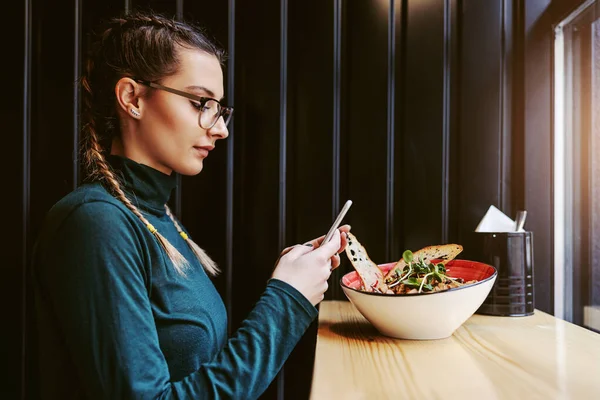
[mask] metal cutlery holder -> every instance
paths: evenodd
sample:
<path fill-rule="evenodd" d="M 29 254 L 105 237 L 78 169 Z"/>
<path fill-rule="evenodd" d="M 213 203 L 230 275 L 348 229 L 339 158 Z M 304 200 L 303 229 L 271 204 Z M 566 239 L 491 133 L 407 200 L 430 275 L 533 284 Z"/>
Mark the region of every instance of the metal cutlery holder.
<path fill-rule="evenodd" d="M 534 287 L 533 232 L 489 233 L 475 232 L 478 251 L 473 253 L 476 260 L 494 266 L 498 272 L 496 281 L 488 296 L 476 313 L 481 314 L 501 316 L 524 316 L 533 314 L 535 306 L 534 301 Z"/>

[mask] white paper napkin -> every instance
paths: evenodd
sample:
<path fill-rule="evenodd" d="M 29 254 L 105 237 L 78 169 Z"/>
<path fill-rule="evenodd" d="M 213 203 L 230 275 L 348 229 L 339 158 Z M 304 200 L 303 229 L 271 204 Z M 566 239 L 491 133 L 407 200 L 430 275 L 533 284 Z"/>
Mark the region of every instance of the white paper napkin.
<path fill-rule="evenodd" d="M 505 214 L 493 205 L 491 205 L 486 213 L 480 222 L 474 232 L 516 232 L 516 225 L 515 221 L 510 218 Z M 520 229 L 519 232 L 524 232 L 524 229 Z"/>

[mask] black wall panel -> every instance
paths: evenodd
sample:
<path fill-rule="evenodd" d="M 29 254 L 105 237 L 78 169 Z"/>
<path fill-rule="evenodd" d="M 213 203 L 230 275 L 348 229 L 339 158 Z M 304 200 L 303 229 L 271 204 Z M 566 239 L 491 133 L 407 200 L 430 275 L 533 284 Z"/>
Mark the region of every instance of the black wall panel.
<path fill-rule="evenodd" d="M 524 207 L 530 211 L 529 227 L 536 233 L 536 307 L 552 311 L 551 98 L 551 26 L 569 7 L 554 2 L 525 2 L 521 0 L 372 0 L 364 1 L 320 0 L 211 1 L 171 0 L 74 0 L 56 3 L 45 0 L 31 0 L 6 5 L 22 22 L 18 29 L 6 31 L 16 39 L 7 42 L 15 61 L 8 64 L 10 100 L 2 99 L 7 145 L 18 157 L 5 166 L 11 194 L 9 222 L 15 233 L 6 244 L 14 250 L 3 267 L 2 294 L 11 323 L 5 359 L 13 371 L 3 388 L 11 398 L 34 398 L 36 390 L 29 371 L 35 348 L 29 341 L 29 295 L 24 280 L 30 249 L 46 212 L 57 200 L 79 184 L 82 177 L 78 167 L 79 93 L 76 83 L 89 42 L 89 33 L 101 20 L 134 9 L 149 9 L 200 24 L 230 55 L 224 70 L 226 102 L 236 108 L 228 141 L 219 142 L 199 177 L 181 177 L 170 204 L 198 243 L 218 262 L 224 273 L 214 281 L 227 306 L 231 329 L 237 328 L 261 294 L 282 248 L 325 234 L 344 201 L 355 201 L 346 219 L 376 262 L 397 260 L 404 249 L 451 241 L 462 243 L 467 251 L 474 244 L 471 232 L 491 203 L 511 214 Z M 306 398 L 309 393 L 317 323 L 313 324 L 263 398 Z M 344 299 L 338 279 L 352 267 L 342 255 L 342 266 L 333 273 L 326 299 Z M 537 74 L 540 64 L 547 66 L 546 74 Z M 26 393 L 21 386 L 32 386 Z"/>

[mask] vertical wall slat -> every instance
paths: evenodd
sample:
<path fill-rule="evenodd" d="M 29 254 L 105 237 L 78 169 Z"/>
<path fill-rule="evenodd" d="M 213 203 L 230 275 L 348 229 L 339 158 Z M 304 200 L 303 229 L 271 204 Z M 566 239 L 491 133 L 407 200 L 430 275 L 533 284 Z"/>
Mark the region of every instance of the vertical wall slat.
<path fill-rule="evenodd" d="M 351 223 L 353 232 L 368 251 L 370 258 L 381 263 L 386 262 L 386 242 L 387 164 L 388 122 L 387 118 L 388 96 L 388 30 L 389 10 L 386 1 L 369 4 L 363 2 L 342 2 L 343 11 L 343 36 L 340 134 L 341 148 L 341 200 L 350 199 L 354 202 L 346 221 Z M 334 286 L 339 300 L 345 298 L 337 282 Z M 343 262 L 351 268 L 349 261 L 344 257 Z"/>
<path fill-rule="evenodd" d="M 515 79 L 516 63 L 518 59 L 518 47 L 515 42 L 515 37 L 519 31 L 519 26 L 515 16 L 518 12 L 516 9 L 518 0 L 504 0 L 503 5 L 502 36 L 502 73 L 501 80 L 502 102 L 501 117 L 502 153 L 501 152 L 503 174 L 500 205 L 510 217 L 514 217 L 516 211 L 515 207 L 522 197 L 518 189 L 520 179 L 514 176 L 513 172 L 518 162 L 518 153 L 514 154 L 515 147 L 513 141 L 518 144 L 522 131 L 516 128 L 515 114 L 514 112 L 516 103 L 522 105 L 519 101 L 518 93 L 521 88 Z"/>
<path fill-rule="evenodd" d="M 287 29 L 288 23 L 288 0 L 281 0 L 280 5 L 280 70 L 279 74 L 280 80 L 279 86 L 280 90 L 279 123 L 279 218 L 279 236 L 278 247 L 282 250 L 286 245 L 286 239 L 287 191 L 286 185 L 287 179 L 287 92 L 287 61 L 288 33 Z M 280 370 L 277 379 L 277 399 L 283 400 L 285 396 L 285 367 Z"/>
<path fill-rule="evenodd" d="M 31 117 L 29 121 L 31 130 L 31 161 L 30 178 L 32 237 L 36 237 L 45 215 L 54 203 L 77 186 L 77 182 L 72 180 L 78 176 L 74 159 L 77 152 L 74 125 L 77 118 L 76 93 L 77 93 L 75 75 L 78 65 L 74 51 L 78 39 L 75 34 L 77 19 L 73 13 L 73 2 L 51 5 L 45 2 L 34 3 L 32 50 L 35 61 L 31 66 L 32 70 Z M 49 61 L 59 59 L 61 63 Z M 47 168 L 52 164 L 52 169 Z"/>
<path fill-rule="evenodd" d="M 30 284 L 28 277 L 32 249 L 48 210 L 62 197 L 74 189 L 78 184 L 77 147 L 78 96 L 76 75 L 79 67 L 76 50 L 79 46 L 78 26 L 81 21 L 75 2 L 63 2 L 52 4 L 42 1 L 31 1 L 30 18 L 31 45 L 29 63 L 30 72 L 28 98 L 29 107 L 27 121 L 29 133 L 28 141 L 28 179 L 23 183 L 27 186 L 26 223 L 27 238 L 24 244 L 28 255 L 23 266 L 23 280 L 24 294 L 22 298 L 23 316 L 25 320 L 22 362 L 26 364 L 24 375 L 35 381 L 23 388 L 35 398 L 34 393 L 37 389 L 36 351 L 37 345 L 32 292 L 28 289 Z"/>
<path fill-rule="evenodd" d="M 406 64 L 403 73 L 404 87 L 402 152 L 400 158 L 402 174 L 398 177 L 404 190 L 402 194 L 402 226 L 404 242 L 404 248 L 415 250 L 442 240 L 443 181 L 444 157 L 444 94 L 445 2 L 438 0 L 406 1 L 406 41 L 405 52 Z"/>
<path fill-rule="evenodd" d="M 441 231 L 441 243 L 447 243 L 449 239 L 449 234 L 450 186 L 450 153 L 451 149 L 450 145 L 451 135 L 451 117 L 452 107 L 451 103 L 452 61 L 452 45 L 453 41 L 452 32 L 452 0 L 444 0 L 444 8 L 443 33 L 444 37 L 443 52 L 443 100 L 442 123 L 442 177 L 441 181 L 442 185 L 442 201 L 441 220 L 442 224 Z"/>
<path fill-rule="evenodd" d="M 274 264 L 282 249 L 279 245 L 280 238 L 279 219 L 279 182 L 280 126 L 279 116 L 280 106 L 280 92 L 281 0 L 265 0 L 261 2 L 236 2 L 236 13 L 235 34 L 236 38 L 235 85 L 236 106 L 235 117 L 235 181 L 234 212 L 235 222 L 233 270 L 234 276 L 232 284 L 234 295 L 233 329 L 237 328 L 240 322 L 247 317 L 253 306 L 265 289 L 265 284 L 272 274 Z M 277 380 L 264 393 L 264 399 L 277 397 Z"/>
<path fill-rule="evenodd" d="M 333 116 L 332 127 L 332 138 L 331 181 L 331 222 L 333 222 L 340 210 L 341 168 L 341 116 L 342 64 L 342 28 L 343 24 L 342 15 L 342 0 L 333 0 L 333 49 L 332 58 L 333 64 L 332 75 L 333 87 L 332 100 L 332 112 Z M 325 297 L 336 299 L 341 298 L 341 290 L 338 285 L 332 285 Z M 332 273 L 331 282 L 337 282 L 341 278 L 342 270 L 337 270 Z"/>
<path fill-rule="evenodd" d="M 333 207 L 337 175 L 334 166 L 339 164 L 334 147 L 334 79 L 334 13 L 337 0 L 306 0 L 302 2 L 288 1 L 287 92 L 286 118 L 287 122 L 287 216 L 286 227 L 288 244 L 301 243 L 324 234 L 332 223 L 337 207 Z M 314 362 L 313 356 L 316 344 L 317 321 L 315 320 L 309 327 L 285 363 L 285 398 L 308 398 Z M 329 281 L 330 288 L 325 297 L 330 298 L 334 287 L 338 286 L 335 270 Z"/>
<path fill-rule="evenodd" d="M 82 47 L 82 12 L 83 0 L 74 0 L 75 5 L 74 10 L 74 44 L 73 49 L 74 53 L 73 80 L 73 103 L 74 107 L 73 120 L 73 166 L 72 185 L 73 189 L 77 188 L 79 181 L 79 155 L 80 107 L 80 87 L 78 83 L 81 73 L 82 57 L 81 53 Z"/>
<path fill-rule="evenodd" d="M 395 182 L 394 189 L 394 217 L 393 224 L 394 234 L 393 232 L 394 241 L 390 246 L 390 261 L 399 259 L 405 247 L 405 228 L 404 211 L 406 200 L 406 192 L 403 187 L 404 183 L 404 174 L 403 163 L 405 139 L 409 132 L 405 128 L 406 113 L 405 112 L 406 103 L 410 100 L 404 95 L 407 80 L 406 73 L 407 60 L 406 53 L 407 39 L 406 41 L 407 25 L 407 18 L 408 4 L 409 0 L 396 0 L 397 13 L 396 24 L 396 40 L 395 38 L 397 59 L 395 64 L 396 68 L 395 74 L 396 78 L 395 97 L 395 137 L 394 150 L 395 154 L 394 173 Z"/>
<path fill-rule="evenodd" d="M 235 153 L 236 177 L 235 188 L 241 191 L 235 196 L 236 220 L 234 267 L 235 279 L 232 285 L 238 297 L 235 301 L 234 323 L 240 322 L 250 310 L 252 301 L 264 290 L 264 283 L 271 273 L 272 265 L 279 253 L 279 190 L 278 186 L 279 178 L 279 120 L 273 116 L 279 112 L 279 80 L 275 78 L 279 73 L 279 0 L 258 3 L 236 2 L 236 67 L 235 87 L 236 95 L 236 132 Z M 254 13 L 262 15 L 264 24 L 256 24 L 254 19 L 246 17 Z M 261 46 L 255 46 L 257 41 L 263 42 Z"/>
<path fill-rule="evenodd" d="M 181 20 L 183 19 L 184 5 L 184 0 L 175 0 L 176 4 L 175 10 L 175 15 L 176 19 Z"/>
<path fill-rule="evenodd" d="M 447 230 L 446 241 L 454 243 L 460 243 L 460 204 L 459 197 L 461 190 L 460 167 L 461 113 L 460 109 L 461 105 L 461 53 L 462 45 L 461 41 L 462 19 L 462 0 L 450 0 L 447 30 L 450 39 L 448 54 L 449 58 L 446 62 L 450 69 L 448 86 L 450 91 L 447 101 L 449 108 L 447 116 L 447 122 L 449 126 L 449 136 L 446 150 L 449 156 L 445 163 L 448 169 L 445 175 L 448 179 Z"/>
<path fill-rule="evenodd" d="M 27 380 L 29 376 L 27 360 L 29 356 L 27 347 L 29 331 L 28 320 L 28 306 L 29 294 L 27 281 L 30 241 L 30 166 L 31 127 L 30 123 L 31 113 L 31 87 L 32 43 L 32 0 L 27 0 L 23 3 L 25 7 L 24 24 L 24 47 L 23 72 L 23 96 L 22 111 L 23 115 L 22 128 L 22 197 L 22 218 L 21 269 L 22 273 L 21 292 L 21 372 L 20 383 L 21 399 L 26 399 L 28 395 L 28 384 Z"/>
<path fill-rule="evenodd" d="M 333 5 L 334 9 L 333 16 L 333 83 L 333 124 L 332 147 L 332 206 L 331 213 L 332 221 L 336 218 L 340 204 L 340 130 L 341 96 L 341 66 L 342 32 L 342 0 L 334 0 Z"/>
<path fill-rule="evenodd" d="M 182 203 L 183 191 L 183 179 L 181 174 L 177 174 L 176 179 L 176 186 L 175 190 L 174 199 L 175 211 L 174 209 L 175 214 L 179 219 L 183 221 L 183 207 Z M 183 17 L 183 0 L 175 0 L 175 18 L 180 21 Z"/>
<path fill-rule="evenodd" d="M 528 214 L 526 226 L 534 232 L 534 249 L 535 271 L 534 279 L 536 308 L 546 312 L 553 312 L 554 308 L 553 282 L 554 278 L 554 252 L 553 229 L 554 213 L 553 190 L 553 152 L 552 96 L 552 59 L 554 40 L 551 25 L 559 21 L 552 19 L 551 0 L 533 2 L 524 1 L 524 75 L 525 97 L 524 108 L 527 113 L 524 122 L 525 141 L 524 146 L 525 157 L 524 162 L 524 198 L 525 208 L 532 212 Z M 567 9 L 554 15 L 566 15 Z"/>
<path fill-rule="evenodd" d="M 279 248 L 283 249 L 286 244 L 286 196 L 287 192 L 286 188 L 287 176 L 287 93 L 287 48 L 288 44 L 287 35 L 287 13 L 288 11 L 287 0 L 281 0 L 280 7 L 280 46 L 279 97 L 280 101 L 279 108 L 279 196 Z"/>
<path fill-rule="evenodd" d="M 510 182 L 510 187 L 512 195 L 512 201 L 511 208 L 513 212 L 524 209 L 524 185 L 525 155 L 524 148 L 525 142 L 524 131 L 525 102 L 524 93 L 525 89 L 524 76 L 524 36 L 525 0 L 514 0 L 514 4 L 512 5 L 514 18 L 513 21 L 512 37 L 510 41 L 513 47 L 512 56 L 512 69 L 511 82 L 512 92 L 510 106 L 512 115 L 511 122 L 511 129 L 513 133 L 511 145 L 511 154 L 512 170 Z"/>
<path fill-rule="evenodd" d="M 395 167 L 395 98 L 395 68 L 396 56 L 395 52 L 396 46 L 395 40 L 396 36 L 396 9 L 394 0 L 390 0 L 388 12 L 388 46 L 387 53 L 388 57 L 387 98 L 387 163 L 386 196 L 386 221 L 385 250 L 386 260 L 392 260 L 393 252 L 391 247 L 396 246 L 394 238 L 394 224 L 395 218 L 394 211 L 395 175 L 394 177 Z"/>
<path fill-rule="evenodd" d="M 506 96 L 505 83 L 506 61 L 505 50 L 506 52 L 506 36 L 505 32 L 506 22 L 506 2 L 512 0 L 500 0 L 500 13 L 499 17 L 500 21 L 500 46 L 498 72 L 499 89 L 498 94 L 499 98 L 498 103 L 498 138 L 498 148 L 499 154 L 498 158 L 497 179 L 497 194 L 498 198 L 496 203 L 501 210 L 507 213 L 504 191 L 505 169 L 505 149 L 503 145 L 505 138 L 505 132 L 504 115 Z"/>
<path fill-rule="evenodd" d="M 229 124 L 229 136 L 227 146 L 227 169 L 226 173 L 227 177 L 226 198 L 226 239 L 225 247 L 226 253 L 225 286 L 225 300 L 228 316 L 228 331 L 230 335 L 232 331 L 233 295 L 233 254 L 234 232 L 234 143 L 235 136 L 234 133 L 235 119 L 233 117 Z M 235 92 L 234 88 L 235 76 L 235 18 L 236 0 L 228 0 L 228 44 L 227 95 L 228 103 L 233 107 Z"/>
<path fill-rule="evenodd" d="M 491 204 L 501 208 L 500 179 L 503 179 L 502 164 L 502 138 L 501 121 L 503 117 L 502 96 L 502 24 L 503 0 L 495 0 L 484 3 L 478 2 L 465 3 L 461 11 L 460 98 L 459 110 L 460 122 L 457 134 L 460 138 L 457 150 L 458 175 L 456 184 L 461 185 L 457 196 L 458 234 L 457 240 L 464 246 L 464 257 L 478 257 L 473 253 L 480 249 L 472 232 Z"/>

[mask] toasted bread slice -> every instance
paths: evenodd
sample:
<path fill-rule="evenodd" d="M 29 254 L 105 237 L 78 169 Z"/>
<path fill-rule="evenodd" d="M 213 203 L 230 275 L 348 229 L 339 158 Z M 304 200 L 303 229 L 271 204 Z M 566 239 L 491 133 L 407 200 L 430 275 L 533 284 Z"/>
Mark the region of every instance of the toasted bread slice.
<path fill-rule="evenodd" d="M 365 291 L 372 292 L 378 292 L 387 293 L 387 286 L 384 284 L 383 273 L 379 267 L 369 258 L 366 250 L 352 233 L 348 233 L 349 238 L 347 246 L 345 250 L 347 256 L 360 277 L 364 287 Z"/>
<path fill-rule="evenodd" d="M 426 262 L 437 260 L 444 265 L 455 258 L 459 254 L 463 251 L 463 246 L 456 244 L 447 244 L 443 245 L 429 246 L 417 251 L 418 252 L 413 253 L 413 260 L 416 262 L 422 258 Z M 399 277 L 404 268 L 408 264 L 401 258 L 396 265 L 388 271 L 384 279 L 384 283 L 389 283 Z"/>

